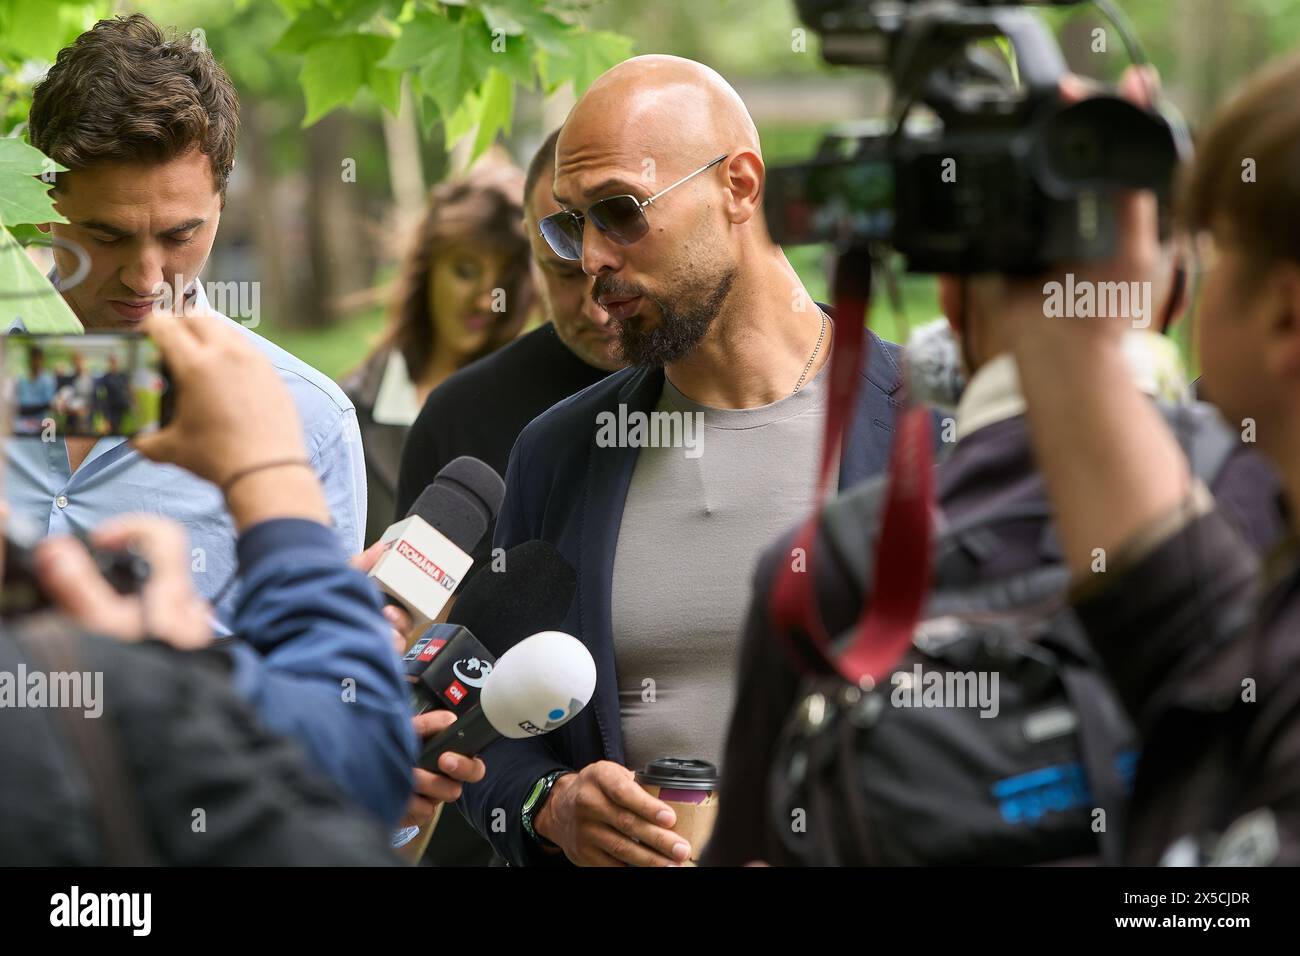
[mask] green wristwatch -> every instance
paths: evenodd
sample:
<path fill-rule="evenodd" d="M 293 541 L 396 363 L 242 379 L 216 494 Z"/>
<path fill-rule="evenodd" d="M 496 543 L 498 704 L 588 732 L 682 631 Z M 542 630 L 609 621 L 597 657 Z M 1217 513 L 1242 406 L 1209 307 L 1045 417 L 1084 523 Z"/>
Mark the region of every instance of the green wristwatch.
<path fill-rule="evenodd" d="M 556 770 L 537 780 L 523 804 L 521 815 L 522 825 L 526 833 L 534 840 L 544 847 L 559 850 L 558 846 L 536 832 L 533 823 L 535 815 L 541 808 L 549 796 L 555 782 L 559 777 L 571 772 L 567 770 Z"/>

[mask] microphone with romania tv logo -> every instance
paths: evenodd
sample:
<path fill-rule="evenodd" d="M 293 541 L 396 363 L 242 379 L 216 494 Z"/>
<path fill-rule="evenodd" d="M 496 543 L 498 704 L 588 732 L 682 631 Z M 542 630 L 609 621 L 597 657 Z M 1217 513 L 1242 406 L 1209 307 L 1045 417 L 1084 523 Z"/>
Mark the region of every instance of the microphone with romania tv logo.
<path fill-rule="evenodd" d="M 472 457 L 462 456 L 445 465 L 413 504 L 406 518 L 390 526 L 380 539 L 386 548 L 368 574 L 383 590 L 406 607 L 418 625 L 436 620 L 472 564 L 472 553 L 494 523 L 504 496 L 504 482 L 490 466 Z"/>

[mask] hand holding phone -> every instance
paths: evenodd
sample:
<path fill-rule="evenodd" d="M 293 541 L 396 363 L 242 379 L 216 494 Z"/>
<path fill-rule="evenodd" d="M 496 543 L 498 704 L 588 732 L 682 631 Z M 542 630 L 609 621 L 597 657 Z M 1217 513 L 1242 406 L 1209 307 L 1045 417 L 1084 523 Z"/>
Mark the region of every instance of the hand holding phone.
<path fill-rule="evenodd" d="M 50 440 L 54 438 L 128 436 L 147 433 L 165 425 L 169 419 L 173 397 L 168 372 L 153 341 L 138 332 L 107 332 L 82 335 L 9 334 L 3 338 L 3 378 L 11 433 L 16 437 Z"/>

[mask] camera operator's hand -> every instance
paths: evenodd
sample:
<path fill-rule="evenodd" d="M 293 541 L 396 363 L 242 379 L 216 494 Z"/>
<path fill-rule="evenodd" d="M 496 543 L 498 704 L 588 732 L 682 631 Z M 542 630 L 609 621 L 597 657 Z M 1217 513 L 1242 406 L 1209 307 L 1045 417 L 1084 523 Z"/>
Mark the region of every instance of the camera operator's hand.
<path fill-rule="evenodd" d="M 1054 281 L 1066 287 L 1066 274 L 1073 275 L 1071 288 L 1099 287 L 1101 283 L 1141 283 L 1140 289 L 1168 290 L 1171 266 L 1161 247 L 1158 225 L 1158 204 L 1155 194 L 1146 190 L 1128 190 L 1116 194 L 1115 248 L 1108 258 L 1093 261 L 1060 263 L 1047 274 L 1029 280 L 1006 277 L 983 278 L 979 281 L 995 283 L 1000 312 L 1014 335 L 1032 338 L 1056 355 L 1069 342 L 1084 340 L 1118 341 L 1129 329 L 1153 327 L 1153 313 L 1160 314 L 1164 296 L 1151 295 L 1146 298 L 1149 313 L 1143 317 L 1134 313 L 1136 299 L 1126 296 L 1122 300 L 1130 305 L 1129 314 L 1088 318 L 1060 318 L 1047 316 L 1045 285 Z M 1160 84 L 1154 68 L 1127 68 L 1118 87 L 1121 96 L 1140 106 L 1148 107 Z M 1076 102 L 1091 96 L 1093 85 L 1078 76 L 1066 76 L 1060 83 L 1060 97 L 1067 102 Z M 1097 309 L 1102 310 L 1102 297 L 1097 294 Z"/>
<path fill-rule="evenodd" d="M 191 579 L 189 538 L 179 523 L 151 516 L 127 516 L 106 523 L 89 535 L 94 545 L 111 550 L 132 549 L 148 562 L 151 571 L 139 595 L 121 595 L 104 579 L 83 544 L 75 538 L 61 536 L 48 538 L 37 547 L 34 557 L 36 576 L 56 607 L 89 631 L 130 641 L 154 638 L 184 649 L 199 648 L 211 643 L 210 606 L 196 593 Z"/>
<path fill-rule="evenodd" d="M 560 847 L 574 864 L 590 866 L 678 866 L 689 858 L 691 847 L 681 836 L 669 829 L 676 821 L 674 812 L 663 802 L 651 796 L 637 783 L 631 770 L 611 761 L 600 761 L 584 767 L 581 771 L 559 777 L 533 824 L 540 835 Z"/>
<path fill-rule="evenodd" d="M 487 769 L 481 758 L 473 758 L 453 753 L 444 753 L 439 757 L 438 764 L 441 773 L 434 773 L 418 767 L 413 771 L 413 793 L 409 802 L 403 826 L 424 826 L 432 820 L 439 804 L 454 802 L 461 797 L 463 783 L 475 783 L 482 780 Z M 413 717 L 413 725 L 418 738 L 423 741 L 435 736 L 456 721 L 456 715 L 446 710 L 435 710 Z"/>
<path fill-rule="evenodd" d="M 318 481 L 308 464 L 297 410 L 273 367 L 234 324 L 210 314 L 151 316 L 142 327 L 155 339 L 172 378 L 175 395 L 175 419 L 156 433 L 138 436 L 132 441 L 142 454 L 155 461 L 176 464 L 224 488 L 227 504 L 239 530 L 272 518 L 295 517 L 329 523 L 329 513 Z"/>
<path fill-rule="evenodd" d="M 1159 238 L 1157 201 L 1149 191 L 1120 193 L 1116 201 L 1116 249 L 1112 256 L 1100 262 L 1062 264 L 1058 275 L 1041 277 L 1036 284 L 1007 279 L 1006 286 L 1015 288 L 1004 312 L 1025 398 L 1035 457 L 1055 507 L 1055 522 L 1068 567 L 1077 577 L 1091 573 L 1097 558 L 1123 549 L 1158 517 L 1173 512 L 1189 494 L 1190 480 L 1185 456 L 1153 403 L 1136 387 L 1122 349 L 1123 334 L 1137 326 L 1129 315 L 1091 318 L 1048 317 L 1044 281 L 1061 281 L 1072 272 L 1074 287 L 1100 289 L 1102 283 L 1140 283 L 1153 310 L 1159 308 L 1153 289 L 1164 288 L 1168 279 L 1158 274 L 1162 258 Z M 1128 70 L 1121 83 L 1122 94 L 1144 106 L 1156 85 L 1153 72 L 1144 81 L 1135 68 Z M 1087 89 L 1074 80 L 1061 84 L 1064 98 L 1080 98 Z"/>

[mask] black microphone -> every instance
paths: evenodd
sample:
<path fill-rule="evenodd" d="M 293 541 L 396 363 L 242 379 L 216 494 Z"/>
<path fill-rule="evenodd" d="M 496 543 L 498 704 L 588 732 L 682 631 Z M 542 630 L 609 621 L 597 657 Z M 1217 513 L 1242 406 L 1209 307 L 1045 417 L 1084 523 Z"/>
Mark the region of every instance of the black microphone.
<path fill-rule="evenodd" d="M 526 637 L 539 632 L 561 629 L 576 590 L 576 573 L 552 544 L 535 540 L 518 544 L 466 583 L 445 623 L 429 625 L 414 641 L 403 659 L 405 678 L 411 690 L 411 707 L 416 716 L 434 708 L 451 710 L 462 716 L 476 705 L 483 681 L 499 656 Z"/>
<path fill-rule="evenodd" d="M 448 616 L 448 622 L 469 628 L 491 654 L 499 657 L 524 638 L 541 631 L 562 629 L 577 588 L 577 574 L 554 545 L 546 541 L 532 540 L 516 545 L 478 572 L 467 584 Z"/>
<path fill-rule="evenodd" d="M 495 521 L 504 495 L 504 482 L 491 467 L 472 457 L 462 456 L 445 465 L 413 504 L 406 518 L 391 525 L 380 539 L 386 548 L 368 574 L 385 592 L 402 603 L 418 622 L 436 619 L 472 564 L 471 555 Z"/>

